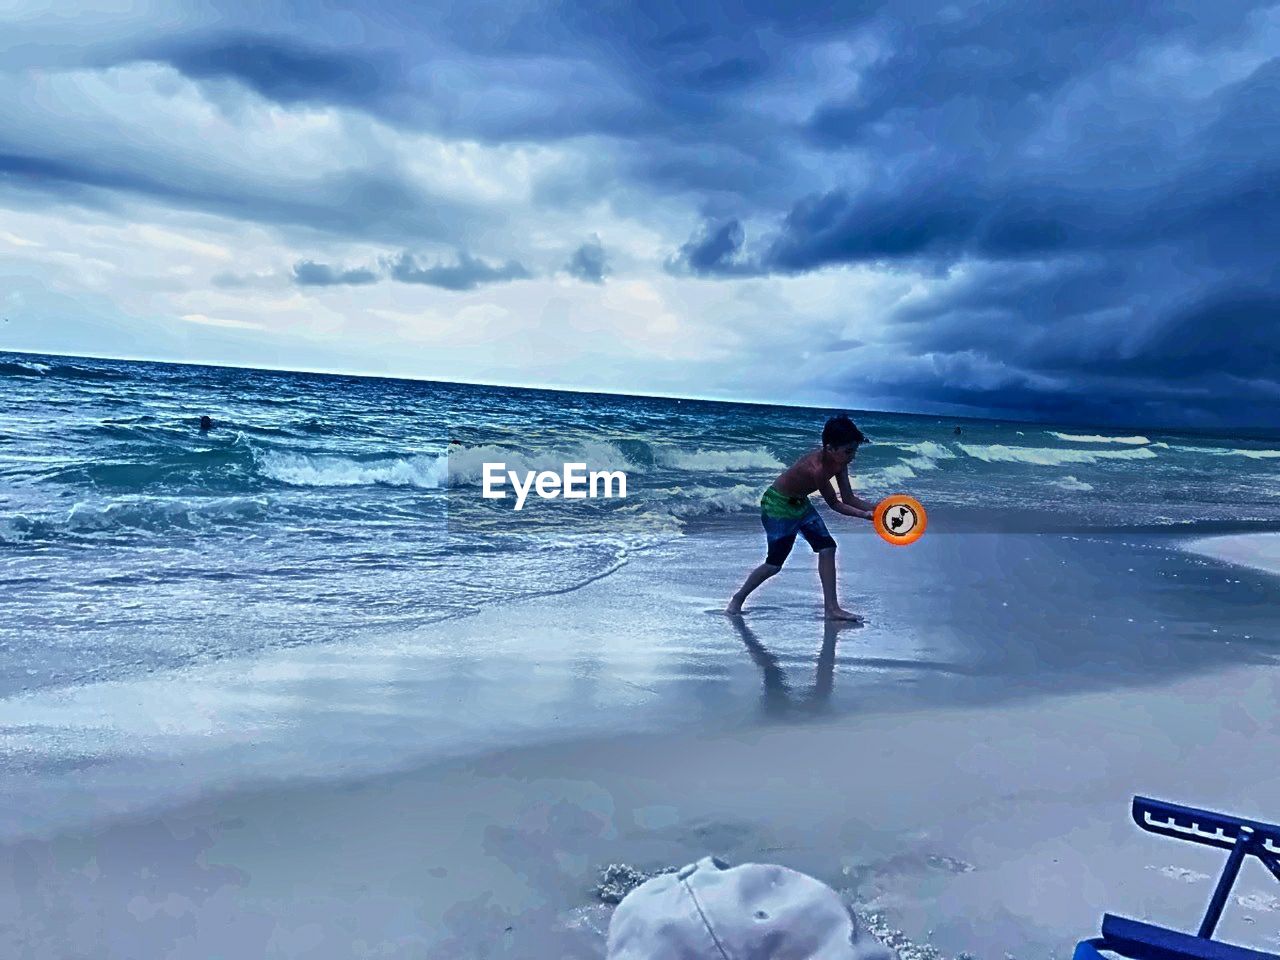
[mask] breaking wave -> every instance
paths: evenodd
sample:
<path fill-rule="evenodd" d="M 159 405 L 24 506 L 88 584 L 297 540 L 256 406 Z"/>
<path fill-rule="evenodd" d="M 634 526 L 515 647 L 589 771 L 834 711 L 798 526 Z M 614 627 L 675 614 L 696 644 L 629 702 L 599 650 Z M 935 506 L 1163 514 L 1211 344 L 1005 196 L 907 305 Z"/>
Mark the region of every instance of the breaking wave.
<path fill-rule="evenodd" d="M 1280 458 L 1280 450 L 1260 449 L 1212 448 L 1189 446 L 1173 445 L 1169 448 L 1180 452 L 1200 454 L 1212 456 L 1234 456 L 1260 460 Z"/>
<path fill-rule="evenodd" d="M 13 514 L 0 520 L 0 542 L 19 543 L 79 536 L 146 533 L 163 534 L 182 530 L 199 531 L 218 526 L 260 521 L 266 518 L 269 504 L 264 497 L 228 497 L 201 499 L 175 499 L 134 496 L 96 503 L 87 501 L 76 503 L 65 513 L 38 515 Z"/>
<path fill-rule="evenodd" d="M 890 483 L 895 483 L 914 478 L 918 475 L 910 462 L 904 462 L 891 465 L 878 472 L 871 475 L 867 478 L 870 482 L 879 481 Z M 930 461 L 928 466 L 922 469 L 932 469 L 935 465 Z M 864 484 L 856 484 L 860 487 Z"/>
<path fill-rule="evenodd" d="M 1011 447 L 1003 444 L 981 445 L 959 444 L 960 449 L 970 457 L 988 463 L 1002 462 L 1054 466 L 1069 464 L 1089 464 L 1104 460 L 1156 459 L 1156 453 L 1145 446 L 1119 450 L 1090 450 L 1020 447 Z"/>
<path fill-rule="evenodd" d="M 382 485 L 435 489 L 443 485 L 447 475 L 447 465 L 444 457 L 430 455 L 367 461 L 360 461 L 340 456 L 314 455 L 286 452 L 269 452 L 258 456 L 259 471 L 266 477 L 291 486 L 308 487 L 344 487 Z"/>
<path fill-rule="evenodd" d="M 658 448 L 654 454 L 655 462 L 664 466 L 687 471 L 726 471 L 781 470 L 786 466 L 768 450 L 761 448 L 721 451 L 700 449 L 690 452 L 674 448 Z"/>
<path fill-rule="evenodd" d="M 671 514 L 683 519 L 721 514 L 731 514 L 758 511 L 763 490 L 758 485 L 740 484 L 727 488 L 692 487 L 688 489 L 676 488 L 670 491 L 672 502 L 668 509 Z"/>
<path fill-rule="evenodd" d="M 1145 445 L 1150 443 L 1148 438 L 1140 435 L 1119 437 L 1100 435 L 1081 435 L 1067 434 L 1054 431 L 1049 431 L 1052 436 L 1064 441 L 1080 443 L 1094 443 L 1101 444 L 1108 443 L 1132 445 Z"/>
<path fill-rule="evenodd" d="M 0 361 L 0 377 L 45 377 L 74 380 L 95 381 L 112 381 L 125 379 L 125 375 L 113 371 L 89 368 L 63 364 L 49 364 L 33 361 Z"/>
<path fill-rule="evenodd" d="M 917 455 L 932 459 L 955 459 L 956 455 L 950 448 L 942 444 L 931 441 L 925 441 L 916 443 L 895 443 L 885 444 Z"/>

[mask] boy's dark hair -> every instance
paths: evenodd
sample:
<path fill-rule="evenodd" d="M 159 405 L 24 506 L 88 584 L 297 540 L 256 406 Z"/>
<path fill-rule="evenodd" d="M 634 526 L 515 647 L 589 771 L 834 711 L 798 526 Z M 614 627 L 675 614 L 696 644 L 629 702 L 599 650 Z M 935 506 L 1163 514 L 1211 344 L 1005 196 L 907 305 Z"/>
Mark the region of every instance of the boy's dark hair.
<path fill-rule="evenodd" d="M 839 415 L 829 419 L 824 426 L 822 434 L 822 441 L 825 446 L 837 446 L 858 445 L 866 442 L 866 437 L 854 423 L 845 415 Z"/>

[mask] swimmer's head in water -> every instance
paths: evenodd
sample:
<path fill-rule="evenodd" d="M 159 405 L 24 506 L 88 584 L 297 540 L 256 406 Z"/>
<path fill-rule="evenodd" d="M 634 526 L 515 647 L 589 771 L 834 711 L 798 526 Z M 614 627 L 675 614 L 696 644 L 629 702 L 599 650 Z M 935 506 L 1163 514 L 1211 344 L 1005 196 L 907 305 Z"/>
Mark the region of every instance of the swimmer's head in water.
<path fill-rule="evenodd" d="M 211 418 L 205 414 L 200 417 L 200 431 L 207 431 L 211 429 L 213 425 Z"/>

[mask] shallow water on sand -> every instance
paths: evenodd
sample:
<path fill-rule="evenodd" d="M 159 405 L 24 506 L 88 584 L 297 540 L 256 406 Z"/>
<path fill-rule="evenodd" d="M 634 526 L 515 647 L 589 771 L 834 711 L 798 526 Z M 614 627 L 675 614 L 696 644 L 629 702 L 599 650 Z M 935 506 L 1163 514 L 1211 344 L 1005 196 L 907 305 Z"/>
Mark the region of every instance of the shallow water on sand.
<path fill-rule="evenodd" d="M 71 690 L 35 692 L 0 702 L 0 746 L 13 798 L 0 831 L 12 837 L 228 789 L 305 777 L 348 778 L 491 749 L 627 731 L 736 730 L 927 706 L 989 704 L 1083 690 L 1151 685 L 1233 664 L 1274 662 L 1280 650 L 1273 611 L 1280 598 L 1280 580 L 1185 554 L 1173 537 L 939 534 L 906 549 L 892 548 L 868 533 L 845 537 L 839 553 L 845 606 L 866 616 L 863 626 L 824 623 L 812 557 L 799 551 L 740 620 L 707 613 L 757 558 L 756 533 L 721 531 L 646 550 L 613 576 L 564 596 L 525 601 L 399 634 L 283 650 Z"/>

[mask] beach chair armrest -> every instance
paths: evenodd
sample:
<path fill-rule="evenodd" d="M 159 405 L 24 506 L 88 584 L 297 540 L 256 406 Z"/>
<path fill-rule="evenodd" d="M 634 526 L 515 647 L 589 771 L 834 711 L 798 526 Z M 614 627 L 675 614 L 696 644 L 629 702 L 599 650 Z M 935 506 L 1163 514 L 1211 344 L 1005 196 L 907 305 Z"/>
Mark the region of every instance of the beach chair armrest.
<path fill-rule="evenodd" d="M 1103 947 L 1136 960 L 1277 960 L 1276 955 L 1205 938 L 1199 937 L 1135 920 L 1108 914 L 1103 918 L 1102 935 Z"/>

